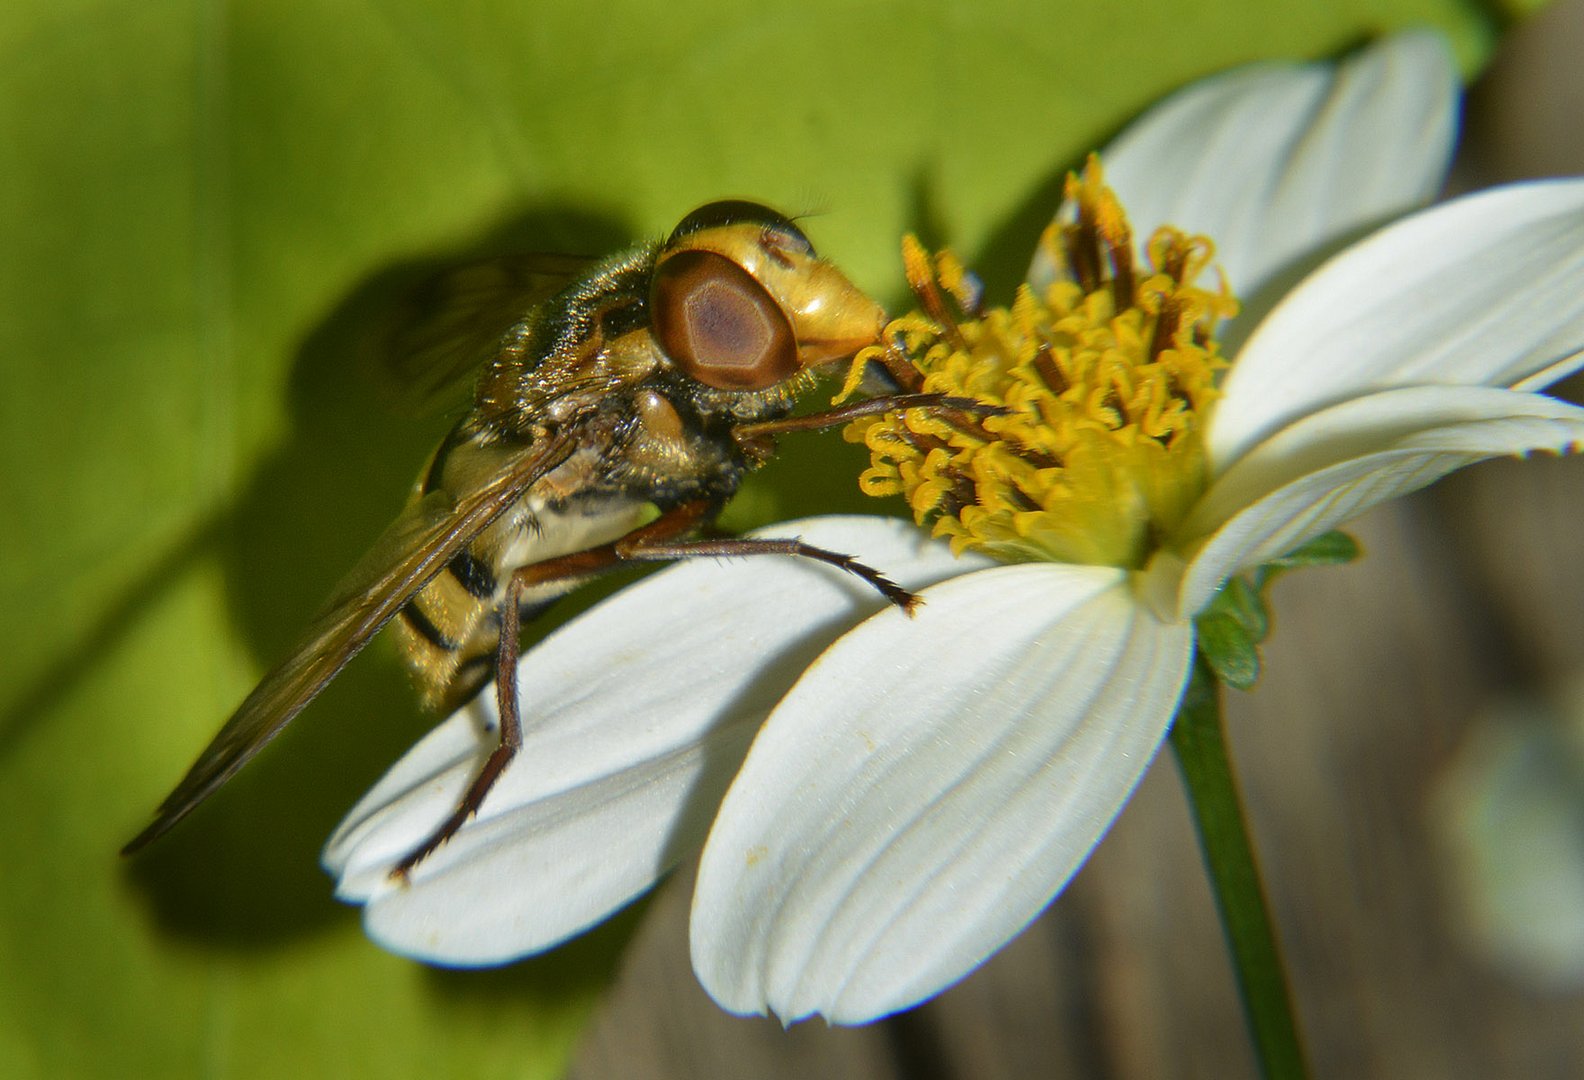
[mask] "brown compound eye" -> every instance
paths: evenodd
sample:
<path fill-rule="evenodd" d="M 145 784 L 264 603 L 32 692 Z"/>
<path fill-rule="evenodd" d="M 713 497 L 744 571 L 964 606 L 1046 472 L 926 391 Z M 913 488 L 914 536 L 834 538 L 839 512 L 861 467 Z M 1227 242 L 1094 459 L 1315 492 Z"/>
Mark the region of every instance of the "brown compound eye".
<path fill-rule="evenodd" d="M 792 377 L 799 369 L 797 341 L 787 316 L 763 286 L 746 269 L 714 251 L 681 251 L 665 259 L 657 268 L 651 288 L 652 324 L 661 346 L 686 374 L 715 389 L 762 390 Z"/>

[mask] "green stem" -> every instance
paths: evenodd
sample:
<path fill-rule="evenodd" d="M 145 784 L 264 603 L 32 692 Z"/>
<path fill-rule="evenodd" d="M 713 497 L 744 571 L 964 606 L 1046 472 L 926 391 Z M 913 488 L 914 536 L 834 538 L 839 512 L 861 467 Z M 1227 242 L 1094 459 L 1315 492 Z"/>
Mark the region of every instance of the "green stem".
<path fill-rule="evenodd" d="M 1219 685 L 1202 660 L 1196 659 L 1194 673 L 1170 735 L 1187 789 L 1214 893 L 1230 948 L 1259 1064 L 1266 1080 L 1301 1080 L 1308 1075 L 1280 959 L 1223 734 Z"/>

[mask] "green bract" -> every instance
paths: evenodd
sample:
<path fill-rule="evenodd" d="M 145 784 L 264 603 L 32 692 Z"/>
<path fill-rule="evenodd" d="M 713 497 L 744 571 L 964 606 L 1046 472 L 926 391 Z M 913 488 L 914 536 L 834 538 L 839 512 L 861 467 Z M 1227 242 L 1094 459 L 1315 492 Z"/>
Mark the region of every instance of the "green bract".
<path fill-rule="evenodd" d="M 1232 577 L 1195 621 L 1200 653 L 1220 681 L 1239 689 L 1250 689 L 1261 674 L 1259 649 L 1273 625 L 1268 604 L 1268 588 L 1280 573 L 1301 567 L 1345 564 L 1358 558 L 1361 550 L 1351 536 L 1335 530 L 1311 540 L 1289 554 L 1258 567 L 1251 574 Z"/>

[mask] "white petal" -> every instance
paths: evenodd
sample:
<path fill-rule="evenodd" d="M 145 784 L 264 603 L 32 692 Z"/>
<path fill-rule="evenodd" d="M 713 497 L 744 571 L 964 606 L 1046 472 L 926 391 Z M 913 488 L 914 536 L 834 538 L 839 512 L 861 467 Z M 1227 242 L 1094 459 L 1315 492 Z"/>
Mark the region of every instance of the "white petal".
<path fill-rule="evenodd" d="M 364 918 L 370 935 L 394 951 L 449 965 L 493 964 L 545 949 L 599 921 L 636 896 L 702 841 L 717 804 L 763 717 L 828 642 L 883 605 L 874 591 L 850 575 L 796 558 L 692 560 L 634 585 L 557 631 L 522 659 L 518 684 L 526 734 L 522 749 L 486 799 L 479 815 L 414 871 L 408 887 L 391 882 L 388 871 L 450 813 L 495 741 L 493 693 L 487 691 L 423 740 L 359 803 L 329 842 L 324 857 L 343 899 L 368 902 Z M 857 555 L 912 589 L 985 565 L 984 560 L 959 560 L 903 522 L 877 518 L 831 518 L 771 527 L 758 535 L 803 536 L 808 542 Z"/>
<path fill-rule="evenodd" d="M 1185 618 L 1200 610 L 1230 574 L 1281 555 L 1383 501 L 1416 490 L 1465 465 L 1497 455 L 1520 455 L 1536 450 L 1571 452 L 1584 442 L 1584 409 L 1543 395 L 1494 388 L 1430 386 L 1380 392 L 1309 416 L 1253 450 L 1215 483 L 1191 513 L 1180 534 L 1184 539 L 1210 534 L 1187 567 L 1177 613 Z"/>
<path fill-rule="evenodd" d="M 1446 203 L 1394 225 L 1338 256 L 1297 287 L 1258 328 L 1233 365 L 1208 433 L 1210 456 L 1220 472 L 1267 435 L 1313 411 L 1375 390 L 1418 384 L 1507 386 L 1525 389 L 1548 384 L 1584 363 L 1584 179 L 1514 184 Z"/>
<path fill-rule="evenodd" d="M 1249 298 L 1282 266 L 1425 202 L 1441 188 L 1455 137 L 1457 77 L 1444 41 L 1432 33 L 1397 34 L 1339 64 L 1256 65 L 1196 83 L 1158 105 L 1129 127 L 1102 155 L 1107 177 L 1127 210 L 1139 240 L 1166 224 L 1211 237 L 1234 292 Z"/>
<path fill-rule="evenodd" d="M 1134 601 L 1126 575 L 1110 568 L 1033 564 L 997 568 L 951 580 L 927 592 L 928 605 L 914 622 L 881 612 L 822 656 L 767 722 L 721 807 L 700 868 L 691 925 L 695 972 L 718 1003 L 743 1014 L 771 1010 L 788 1021 L 819 1012 L 835 1023 L 859 1023 L 916 1004 L 964 976 L 1024 927 L 1067 882 L 1114 819 L 1159 745 L 1184 684 L 1192 642 L 1189 626 L 1160 624 Z"/>

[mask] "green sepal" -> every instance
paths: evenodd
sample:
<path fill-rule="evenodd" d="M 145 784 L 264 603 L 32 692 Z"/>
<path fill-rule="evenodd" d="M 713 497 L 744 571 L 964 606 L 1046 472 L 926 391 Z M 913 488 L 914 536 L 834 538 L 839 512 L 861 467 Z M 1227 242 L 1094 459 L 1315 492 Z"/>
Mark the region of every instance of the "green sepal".
<path fill-rule="evenodd" d="M 1290 552 L 1259 566 L 1254 575 L 1256 587 L 1262 594 L 1273 579 L 1286 571 L 1309 566 L 1340 565 L 1355 561 L 1362 553 L 1358 542 L 1349 534 L 1336 530 L 1318 536 Z"/>
<path fill-rule="evenodd" d="M 1271 620 L 1264 596 L 1244 577 L 1234 577 L 1224 586 L 1210 607 L 1211 611 L 1223 611 L 1237 622 L 1253 643 L 1261 643 L 1269 633 Z"/>
<path fill-rule="evenodd" d="M 1200 651 L 1218 681 L 1238 689 L 1248 689 L 1257 681 L 1260 671 L 1259 645 L 1269 631 L 1269 616 L 1262 597 L 1244 577 L 1233 577 L 1217 594 L 1208 607 L 1195 620 Z"/>
<path fill-rule="evenodd" d="M 1271 582 L 1283 572 L 1301 567 L 1344 564 L 1356 560 L 1361 552 L 1356 540 L 1344 533 L 1332 530 L 1282 556 L 1258 567 L 1250 577 L 1232 577 L 1195 621 L 1204 659 L 1220 683 L 1242 690 L 1250 689 L 1259 677 L 1261 663 L 1258 648 L 1270 632 L 1271 622 L 1266 594 Z"/>

